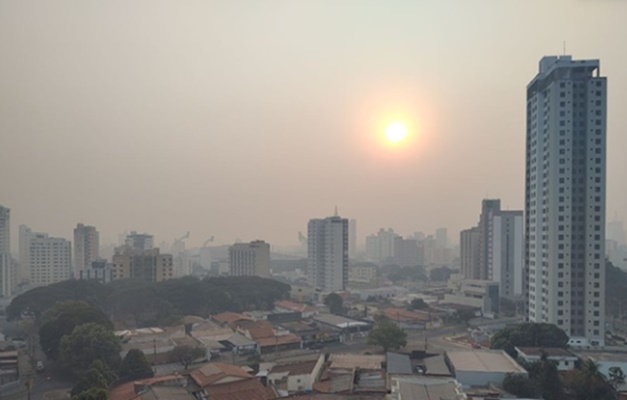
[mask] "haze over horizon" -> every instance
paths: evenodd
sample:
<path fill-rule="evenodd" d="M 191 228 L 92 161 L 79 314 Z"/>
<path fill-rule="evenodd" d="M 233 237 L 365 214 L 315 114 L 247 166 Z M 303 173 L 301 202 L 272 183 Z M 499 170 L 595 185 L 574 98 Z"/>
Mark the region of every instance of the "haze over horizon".
<path fill-rule="evenodd" d="M 191 230 L 190 246 L 199 246 L 212 234 L 220 245 L 242 240 L 262 239 L 276 246 L 294 245 L 310 218 L 330 216 L 337 204 L 341 216 L 357 219 L 360 237 L 390 226 L 403 235 L 445 227 L 456 240 L 459 230 L 476 224 L 482 198 L 500 198 L 507 209 L 524 209 L 525 86 L 537 74 L 540 57 L 565 53 L 576 59 L 600 59 L 602 75 L 609 77 L 607 220 L 627 218 L 627 189 L 620 176 L 626 168 L 627 126 L 627 55 L 622 42 L 627 35 L 627 2 L 574 0 L 536 1 L 415 2 L 411 1 L 221 2 L 119 1 L 97 2 L 67 1 L 59 2 L 7 0 L 0 3 L 0 48 L 4 57 L 0 70 L 0 204 L 12 209 L 13 248 L 17 245 L 17 226 L 27 223 L 32 229 L 68 238 L 78 221 L 98 227 L 102 244 L 115 241 L 122 231 L 133 230 L 155 234 L 156 242 L 172 240 Z M 408 124 L 410 138 L 404 146 L 393 147 L 382 144 L 383 125 L 398 118 Z"/>

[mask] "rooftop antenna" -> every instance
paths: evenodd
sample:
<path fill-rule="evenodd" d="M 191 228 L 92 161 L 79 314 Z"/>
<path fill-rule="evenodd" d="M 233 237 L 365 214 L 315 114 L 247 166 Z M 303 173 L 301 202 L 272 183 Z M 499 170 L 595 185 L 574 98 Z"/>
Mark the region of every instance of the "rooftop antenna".
<path fill-rule="evenodd" d="M 564 39 L 563 44 L 563 54 L 565 57 L 566 53 L 566 42 Z"/>
<path fill-rule="evenodd" d="M 338 211 L 338 209 L 337 204 L 335 207 L 334 216 L 337 217 L 339 216 Z"/>

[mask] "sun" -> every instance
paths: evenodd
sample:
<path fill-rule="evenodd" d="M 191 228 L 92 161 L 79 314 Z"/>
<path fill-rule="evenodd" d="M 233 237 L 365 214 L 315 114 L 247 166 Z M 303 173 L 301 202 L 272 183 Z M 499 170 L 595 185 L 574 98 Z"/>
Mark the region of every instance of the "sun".
<path fill-rule="evenodd" d="M 407 128 L 405 124 L 401 122 L 393 122 L 386 126 L 385 131 L 385 136 L 389 142 L 394 144 L 402 142 L 406 138 L 408 134 Z"/>

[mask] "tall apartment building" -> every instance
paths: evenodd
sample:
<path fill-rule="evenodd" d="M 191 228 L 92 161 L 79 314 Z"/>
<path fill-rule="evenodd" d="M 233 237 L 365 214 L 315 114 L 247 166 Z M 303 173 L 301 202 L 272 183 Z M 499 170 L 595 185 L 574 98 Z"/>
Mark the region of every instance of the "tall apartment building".
<path fill-rule="evenodd" d="M 523 276 L 524 252 L 523 229 L 523 211 L 500 211 L 493 216 L 492 221 L 493 242 L 492 247 L 493 252 L 489 268 L 491 280 L 499 283 L 500 287 L 499 291 L 501 296 L 506 297 L 514 297 L 523 295 Z"/>
<path fill-rule="evenodd" d="M 32 230 L 28 226 L 24 225 L 19 225 L 18 250 L 18 260 L 20 265 L 19 276 L 21 282 L 30 282 L 30 268 L 29 257 L 30 239 L 32 235 Z"/>
<path fill-rule="evenodd" d="M 380 229 L 377 234 L 369 235 L 366 239 L 366 255 L 369 260 L 381 262 L 391 262 L 394 255 L 394 248 L 395 240 L 400 236 L 391 229 L 386 230 Z"/>
<path fill-rule="evenodd" d="M 321 219 L 313 219 L 308 222 L 308 277 L 312 286 L 325 292 L 343 291 L 348 283 L 348 220 L 337 216 Z"/>
<path fill-rule="evenodd" d="M 124 242 L 125 246 L 135 249 L 140 250 L 146 250 L 154 248 L 154 236 L 144 233 L 138 233 L 132 230 L 126 237 Z"/>
<path fill-rule="evenodd" d="M 14 279 L 14 273 L 12 265 L 12 260 L 10 252 L 10 209 L 2 206 L 0 206 L 0 296 L 5 297 L 9 297 L 12 295 Z"/>
<path fill-rule="evenodd" d="M 460 234 L 460 250 L 461 274 L 466 279 L 479 279 L 480 275 L 479 252 L 479 227 L 473 227 L 473 228 L 462 230 Z"/>
<path fill-rule="evenodd" d="M 137 249 L 126 246 L 117 247 L 112 261 L 113 267 L 112 279 L 116 280 L 123 279 L 135 279 L 147 282 L 158 282 L 174 278 L 173 256 L 169 254 L 160 254 L 159 248 L 146 249 L 146 250 Z"/>
<path fill-rule="evenodd" d="M 79 223 L 74 230 L 74 260 L 73 258 L 75 276 L 78 277 L 80 271 L 90 268 L 93 262 L 99 259 L 99 234 L 95 227 L 91 226 L 87 226 Z"/>
<path fill-rule="evenodd" d="M 538 73 L 527 86 L 526 172 L 525 203 L 525 253 L 526 293 L 528 297 L 528 316 L 530 321 L 556 324 L 570 336 L 572 345 L 604 346 L 605 332 L 605 264 L 606 124 L 606 78 L 600 76 L 600 64 L 598 60 L 572 60 L 571 56 L 550 56 L 541 58 Z"/>
<path fill-rule="evenodd" d="M 479 256 L 480 274 L 479 279 L 486 280 L 491 279 L 491 271 L 493 251 L 493 226 L 492 219 L 496 213 L 500 212 L 500 200 L 496 199 L 484 199 L 482 202 L 482 209 L 478 226 L 479 230 Z"/>
<path fill-rule="evenodd" d="M 270 248 L 269 244 L 260 240 L 247 243 L 238 243 L 229 247 L 229 267 L 231 276 L 251 276 L 270 277 Z"/>
<path fill-rule="evenodd" d="M 350 219 L 349 222 L 349 258 L 355 258 L 357 250 L 357 223 L 356 219 Z"/>
<path fill-rule="evenodd" d="M 71 279 L 72 277 L 72 251 L 71 242 L 62 238 L 51 237 L 45 233 L 34 233 L 32 231 L 27 239 L 28 248 L 27 252 L 28 268 L 30 275 L 29 281 L 34 286 L 43 286 Z"/>

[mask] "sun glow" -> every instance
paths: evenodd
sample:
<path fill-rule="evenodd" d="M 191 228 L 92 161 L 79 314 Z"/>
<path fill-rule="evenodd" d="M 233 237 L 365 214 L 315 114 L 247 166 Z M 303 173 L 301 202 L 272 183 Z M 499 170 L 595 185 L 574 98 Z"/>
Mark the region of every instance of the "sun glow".
<path fill-rule="evenodd" d="M 408 133 L 407 127 L 404 123 L 396 121 L 398 122 L 393 122 L 386 126 L 385 131 L 385 136 L 390 143 L 396 144 L 401 142 L 407 137 Z"/>

